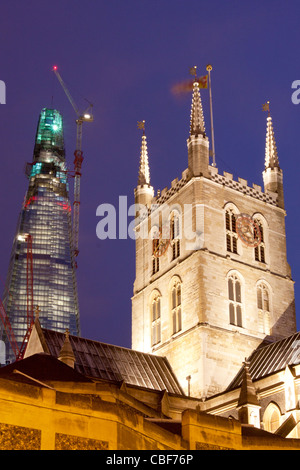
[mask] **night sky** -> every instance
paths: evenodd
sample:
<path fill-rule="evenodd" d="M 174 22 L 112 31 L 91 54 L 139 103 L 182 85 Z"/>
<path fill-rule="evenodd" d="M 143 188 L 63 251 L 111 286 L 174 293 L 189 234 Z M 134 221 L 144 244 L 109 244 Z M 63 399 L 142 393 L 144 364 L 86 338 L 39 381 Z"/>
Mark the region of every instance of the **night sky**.
<path fill-rule="evenodd" d="M 189 130 L 191 95 L 175 98 L 170 89 L 176 83 L 189 78 L 189 69 L 196 64 L 199 75 L 206 74 L 206 64 L 212 63 L 212 84 L 216 158 L 219 173 L 232 172 L 235 180 L 239 177 L 263 186 L 266 115 L 262 110 L 262 104 L 269 99 L 280 163 L 284 173 L 288 261 L 291 265 L 295 288 L 299 329 L 300 275 L 299 220 L 300 212 L 300 145 L 299 136 L 300 106 L 292 103 L 292 82 L 300 78 L 299 52 L 300 36 L 299 22 L 300 8 L 299 0 L 278 1 L 154 0 L 62 0 L 42 1 L 2 0 L 0 6 L 0 79 L 6 83 L 6 105 L 0 105 L 0 211 L 1 229 L 0 260 L 1 292 L 6 274 L 18 216 L 28 184 L 24 172 L 25 164 L 31 161 L 38 118 L 42 107 L 55 107 L 63 114 L 68 167 L 72 170 L 76 131 L 74 111 L 52 70 L 53 65 L 57 66 L 75 101 L 82 110 L 88 105 L 86 98 L 94 104 L 94 122 L 83 127 L 84 158 L 81 185 L 80 246 L 77 269 L 82 336 L 113 344 L 131 347 L 131 299 L 135 274 L 135 248 L 133 240 L 99 240 L 96 236 L 96 208 L 103 203 L 113 204 L 118 211 L 119 196 L 128 196 L 128 205 L 134 203 L 133 190 L 137 183 L 141 136 L 136 121 L 145 120 L 151 173 L 151 182 L 156 191 L 167 186 L 187 168 L 187 141 Z M 210 137 L 210 124 L 208 90 L 201 90 L 207 132 Z"/>

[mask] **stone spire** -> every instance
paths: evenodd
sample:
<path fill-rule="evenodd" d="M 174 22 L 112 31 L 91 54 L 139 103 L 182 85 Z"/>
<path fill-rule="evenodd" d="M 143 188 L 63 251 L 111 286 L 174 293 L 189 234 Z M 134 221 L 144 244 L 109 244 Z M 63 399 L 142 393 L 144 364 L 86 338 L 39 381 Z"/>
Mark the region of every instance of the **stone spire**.
<path fill-rule="evenodd" d="M 147 141 L 145 131 L 145 121 L 139 121 L 138 124 L 138 128 L 143 130 L 141 147 L 140 156 L 139 173 L 138 178 L 138 184 L 135 190 L 135 204 L 141 204 L 145 206 L 150 206 L 154 195 L 154 190 L 150 183 L 150 170 L 148 156 L 148 152 Z"/>
<path fill-rule="evenodd" d="M 142 185 L 141 186 L 145 184 L 150 185 L 150 171 L 148 158 L 148 154 L 147 141 L 145 133 L 145 127 L 144 125 L 145 121 L 140 122 L 138 127 L 143 129 L 143 131 L 141 148 L 140 159 L 139 173 L 138 180 L 138 185 Z"/>
<path fill-rule="evenodd" d="M 191 177 L 197 177 L 199 176 L 210 177 L 209 168 L 209 140 L 205 133 L 205 125 L 202 104 L 199 88 L 199 82 L 196 75 L 196 67 L 194 67 L 191 72 L 195 77 L 193 85 L 193 90 L 191 110 L 190 121 L 190 130 L 189 137 L 187 141 L 188 153 L 188 166 Z"/>
<path fill-rule="evenodd" d="M 280 168 L 279 163 L 277 149 L 276 145 L 274 132 L 272 118 L 270 115 L 270 111 L 268 112 L 267 123 L 266 139 L 265 156 L 265 169 L 268 168 L 276 168 L 274 167 Z"/>
<path fill-rule="evenodd" d="M 191 109 L 190 131 L 190 135 L 194 135 L 196 136 L 200 134 L 205 136 L 205 125 L 203 111 L 202 104 L 199 87 L 199 83 L 196 77 L 193 86 L 193 93 Z"/>
<path fill-rule="evenodd" d="M 263 106 L 263 110 L 268 112 L 267 121 L 266 137 L 265 154 L 265 168 L 263 174 L 264 186 L 265 192 L 270 191 L 278 195 L 277 203 L 279 207 L 284 208 L 283 178 L 283 174 L 279 164 L 278 154 L 276 145 L 274 132 L 272 119 L 270 113 L 270 103 L 266 102 Z"/>

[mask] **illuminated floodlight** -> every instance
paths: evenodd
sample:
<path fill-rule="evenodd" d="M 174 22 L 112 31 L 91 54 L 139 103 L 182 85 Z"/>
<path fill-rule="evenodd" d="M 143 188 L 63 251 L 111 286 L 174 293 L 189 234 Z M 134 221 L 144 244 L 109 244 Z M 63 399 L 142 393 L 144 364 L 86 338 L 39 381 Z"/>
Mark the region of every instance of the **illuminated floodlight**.
<path fill-rule="evenodd" d="M 28 234 L 18 234 L 17 239 L 18 237 L 18 241 L 25 242 L 27 239 Z"/>

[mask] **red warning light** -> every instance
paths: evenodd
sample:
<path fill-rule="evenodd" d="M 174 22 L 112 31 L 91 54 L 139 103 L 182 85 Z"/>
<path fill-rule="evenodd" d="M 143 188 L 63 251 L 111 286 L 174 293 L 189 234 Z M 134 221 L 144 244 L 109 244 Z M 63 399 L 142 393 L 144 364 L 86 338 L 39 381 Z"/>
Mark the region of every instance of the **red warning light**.
<path fill-rule="evenodd" d="M 53 66 L 53 70 L 57 70 L 57 66 Z"/>

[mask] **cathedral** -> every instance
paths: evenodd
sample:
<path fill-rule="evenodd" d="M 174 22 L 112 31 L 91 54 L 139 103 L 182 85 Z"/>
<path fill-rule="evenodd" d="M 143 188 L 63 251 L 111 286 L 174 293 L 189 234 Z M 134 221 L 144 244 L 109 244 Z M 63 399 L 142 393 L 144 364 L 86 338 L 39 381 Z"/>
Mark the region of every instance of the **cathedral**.
<path fill-rule="evenodd" d="M 264 188 L 254 183 L 251 188 L 244 178 L 235 179 L 228 171 L 220 175 L 211 154 L 202 105 L 199 79 L 193 81 L 190 128 L 187 144 L 187 168 L 165 189 L 155 192 L 151 182 L 147 140 L 144 122 L 138 124 L 143 129 L 137 187 L 134 191 L 136 214 L 135 222 L 136 268 L 132 300 L 132 349 L 111 345 L 50 329 L 37 314 L 23 359 L 0 369 L 0 449 L 71 449 L 183 451 L 206 450 L 300 450 L 300 334 L 296 329 L 294 285 L 286 254 L 285 212 L 283 186 L 283 173 L 280 167 L 269 104 L 264 105 L 267 112 L 265 159 L 262 169 Z"/>

